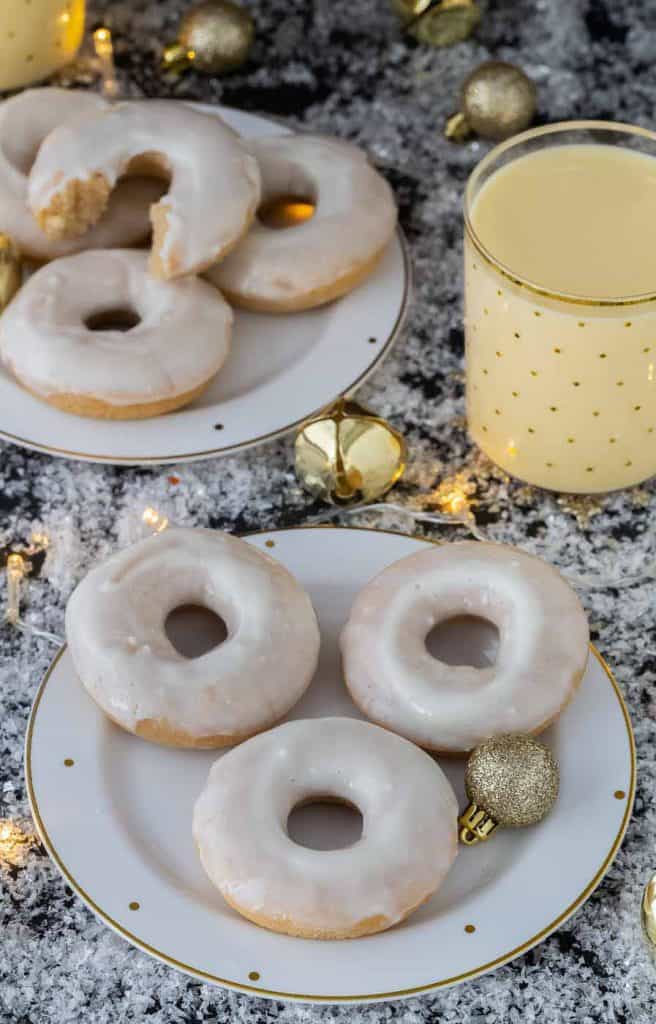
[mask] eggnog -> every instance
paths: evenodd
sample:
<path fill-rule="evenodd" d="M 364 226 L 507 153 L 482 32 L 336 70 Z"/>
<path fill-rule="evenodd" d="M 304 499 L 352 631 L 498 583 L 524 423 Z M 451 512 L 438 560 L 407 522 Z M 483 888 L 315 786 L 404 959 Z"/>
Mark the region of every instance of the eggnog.
<path fill-rule="evenodd" d="M 467 395 L 469 431 L 478 445 L 498 464 L 515 476 L 537 485 L 571 492 L 598 492 L 629 486 L 656 474 L 656 255 L 656 136 L 621 126 L 589 124 L 553 126 L 517 137 L 491 153 L 474 173 L 468 187 L 465 249 L 466 291 Z"/>

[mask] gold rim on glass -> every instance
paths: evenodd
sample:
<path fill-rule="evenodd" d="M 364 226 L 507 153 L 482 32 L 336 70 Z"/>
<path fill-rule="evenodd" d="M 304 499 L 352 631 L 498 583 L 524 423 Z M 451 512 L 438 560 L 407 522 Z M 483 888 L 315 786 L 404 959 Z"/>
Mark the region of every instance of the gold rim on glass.
<path fill-rule="evenodd" d="M 396 235 L 401 247 L 404 277 L 403 290 L 399 312 L 390 332 L 375 358 L 359 376 L 331 400 L 296 420 L 257 437 L 233 444 L 200 451 L 166 455 L 132 457 L 128 456 L 93 454 L 77 450 L 70 450 L 39 443 L 0 429 L 0 439 L 43 453 L 98 463 L 132 466 L 151 464 L 155 465 L 203 459 L 230 454 L 276 439 L 296 429 L 308 420 L 315 417 L 326 407 L 339 399 L 348 397 L 367 380 L 370 375 L 377 369 L 398 337 L 405 323 L 414 287 L 412 264 L 407 241 L 402 230 L 398 225 Z"/>
<path fill-rule="evenodd" d="M 639 305 L 656 300 L 656 291 L 642 294 L 604 299 L 552 290 L 518 274 L 495 257 L 478 236 L 471 221 L 471 214 L 475 188 L 482 174 L 504 153 L 523 143 L 540 137 L 575 131 L 597 131 L 614 132 L 619 135 L 643 137 L 656 145 L 656 132 L 622 122 L 582 120 L 561 122 L 527 130 L 514 136 L 493 148 L 476 166 L 470 175 L 466 187 L 464 205 L 465 231 L 478 254 L 501 275 L 515 285 L 547 298 L 569 304 L 603 308 Z"/>
<path fill-rule="evenodd" d="M 596 873 L 578 896 L 552 921 L 528 940 L 498 957 L 460 974 L 406 989 L 355 995 L 316 995 L 270 990 L 219 976 L 178 960 L 150 945 L 124 927 L 94 901 L 70 872 L 51 839 L 41 816 L 32 778 L 32 741 L 35 722 L 40 703 L 51 675 L 67 648 L 65 643 L 54 657 L 37 691 L 29 718 L 25 743 L 25 773 L 28 796 L 33 817 L 42 843 L 65 880 L 94 913 L 116 932 L 138 948 L 159 960 L 191 976 L 251 995 L 313 1003 L 353 1003 L 402 998 L 429 992 L 473 978 L 490 971 L 526 952 L 553 932 L 585 902 L 602 880 L 620 847 L 631 815 L 636 787 L 636 749 L 629 714 L 617 681 L 603 657 L 591 643 L 590 650 L 605 672 L 618 701 L 626 729 L 630 755 L 630 780 L 624 815 L 612 844 Z M 393 530 L 373 530 L 367 527 L 345 527 L 323 524 L 254 531 L 243 535 L 249 537 L 272 535 L 297 530 L 322 529 L 358 530 L 371 533 L 383 533 L 431 544 L 443 543 L 426 538 L 413 537 Z"/>

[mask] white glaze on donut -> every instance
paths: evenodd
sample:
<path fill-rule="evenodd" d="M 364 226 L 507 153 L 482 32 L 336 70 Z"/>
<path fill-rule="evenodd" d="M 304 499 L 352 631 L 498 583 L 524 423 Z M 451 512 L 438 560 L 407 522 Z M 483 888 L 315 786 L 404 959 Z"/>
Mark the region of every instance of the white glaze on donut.
<path fill-rule="evenodd" d="M 368 717 L 427 748 L 455 754 L 468 751 L 488 737 L 513 732 L 539 732 L 558 716 L 581 680 L 587 662 L 589 633 L 586 616 L 576 594 L 554 568 L 537 558 L 512 547 L 490 543 L 466 542 L 436 546 L 399 560 L 370 582 L 358 595 L 341 638 L 345 678 L 353 699 Z M 426 646 L 426 638 L 435 625 L 461 615 L 481 617 L 497 625 L 500 637 L 496 662 L 492 667 L 450 666 L 432 657 Z"/>
<path fill-rule="evenodd" d="M 97 250 L 57 260 L 43 267 L 25 283 L 3 315 L 0 324 L 0 354 L 4 363 L 27 388 L 42 397 L 69 395 L 97 398 L 113 406 L 131 406 L 167 398 L 194 390 L 219 370 L 229 352 L 232 312 L 217 291 L 196 277 L 172 282 L 156 281 L 147 272 L 147 253 L 128 250 Z M 120 306 L 135 309 L 142 321 L 127 332 L 116 330 L 92 331 L 84 324 L 89 316 Z"/>
<path fill-rule="evenodd" d="M 294 135 L 272 137 L 250 142 L 248 146 L 260 165 L 263 202 L 284 194 L 312 200 L 316 204 L 313 218 L 285 230 L 270 228 L 256 220 L 247 236 L 229 256 L 209 272 L 210 279 L 236 303 L 268 310 L 309 308 L 343 294 L 364 279 L 359 271 L 369 272 L 393 235 L 398 215 L 390 186 L 371 165 L 363 152 L 353 145 L 331 137 Z"/>
<path fill-rule="evenodd" d="M 156 235 L 151 269 L 168 278 L 198 272 L 221 258 L 236 243 L 252 221 L 259 199 L 260 177 L 256 161 L 246 151 L 236 134 L 217 117 L 200 113 L 183 104 L 169 101 L 150 100 L 124 103 L 68 121 L 49 135 L 41 148 L 30 174 L 29 205 L 49 234 L 88 228 L 96 211 L 95 200 L 85 212 L 75 210 L 80 220 L 73 226 L 56 212 L 58 199 L 63 201 L 69 187 L 87 188 L 86 201 L 101 182 L 100 197 L 113 188 L 121 174 L 127 172 L 133 159 L 157 157 L 171 175 L 170 187 L 151 213 Z"/>
<path fill-rule="evenodd" d="M 171 528 L 115 554 L 83 579 L 69 600 L 66 613 L 66 633 L 76 671 L 91 696 L 112 719 L 129 731 L 153 735 L 146 723 L 161 723 L 160 735 L 179 745 L 221 745 L 239 740 L 272 725 L 296 703 L 311 681 L 318 659 L 319 631 L 311 601 L 296 580 L 281 564 L 245 542 L 222 532 L 199 529 Z M 229 634 L 224 642 L 199 658 L 185 659 L 171 644 L 164 629 L 168 613 L 183 605 L 202 605 L 223 618 Z"/>
<path fill-rule="evenodd" d="M 368 723 L 348 718 L 322 718 L 287 723 L 248 741 L 215 762 L 194 810 L 193 831 L 204 869 L 226 900 L 246 917 L 273 930 L 317 938 L 342 938 L 383 930 L 403 919 L 441 885 L 457 853 L 457 801 L 448 780 L 431 757 L 401 738 Z M 287 821 L 294 806 L 326 796 L 358 807 L 363 817 L 362 839 L 349 848 L 321 852 L 298 845 L 287 834 Z"/>
<path fill-rule="evenodd" d="M 49 133 L 69 118 L 106 109 L 107 103 L 94 93 L 58 88 L 38 88 L 21 93 L 0 103 L 0 230 L 12 236 L 25 256 L 37 260 L 45 260 L 73 253 L 83 249 L 128 246 L 144 239 L 150 231 L 149 207 L 162 193 L 161 183 L 143 178 L 135 178 L 121 182 L 111 197 L 108 209 L 96 226 L 81 239 L 67 240 L 50 240 L 39 228 L 28 206 L 28 172 L 38 148 Z"/>

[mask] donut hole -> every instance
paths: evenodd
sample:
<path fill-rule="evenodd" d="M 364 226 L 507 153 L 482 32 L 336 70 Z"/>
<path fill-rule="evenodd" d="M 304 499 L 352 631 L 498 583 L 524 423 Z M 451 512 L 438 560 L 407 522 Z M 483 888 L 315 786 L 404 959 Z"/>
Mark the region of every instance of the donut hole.
<path fill-rule="evenodd" d="M 328 851 L 348 848 L 355 845 L 362 837 L 363 827 L 363 818 L 359 809 L 353 804 L 340 798 L 323 795 L 319 795 L 301 801 L 291 810 L 287 823 L 287 832 L 290 839 L 297 844 L 306 848 L 321 851 Z"/>
<path fill-rule="evenodd" d="M 211 609 L 199 605 L 187 604 L 175 608 L 169 613 L 165 621 L 164 628 L 167 638 L 178 653 L 189 660 L 200 657 L 222 644 L 228 638 L 228 631 L 225 621 Z"/>
<path fill-rule="evenodd" d="M 257 210 L 257 218 L 261 224 L 270 229 L 281 230 L 293 228 L 311 219 L 314 215 L 316 207 L 315 201 L 308 196 L 290 195 L 280 195 L 266 199 Z"/>
<path fill-rule="evenodd" d="M 500 639 L 499 631 L 496 625 L 489 620 L 474 615 L 457 615 L 437 623 L 428 634 L 425 641 L 428 652 L 436 659 L 450 666 L 467 666 L 479 669 L 489 668 L 496 663 Z"/>
<path fill-rule="evenodd" d="M 128 332 L 141 323 L 141 317 L 134 308 L 122 307 L 116 307 L 93 312 L 84 321 L 85 326 L 92 331 L 115 331 Z"/>

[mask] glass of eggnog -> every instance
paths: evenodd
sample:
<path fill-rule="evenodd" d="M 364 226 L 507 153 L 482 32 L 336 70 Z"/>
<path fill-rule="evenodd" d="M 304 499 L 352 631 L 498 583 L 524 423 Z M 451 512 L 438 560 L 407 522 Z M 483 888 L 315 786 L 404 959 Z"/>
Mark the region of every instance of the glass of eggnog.
<path fill-rule="evenodd" d="M 576 493 L 604 492 L 634 485 L 656 474 L 656 134 L 640 128 L 608 122 L 566 122 L 522 133 L 496 147 L 478 164 L 469 179 L 465 201 L 465 300 L 467 411 L 470 436 L 491 459 L 509 473 L 536 486 Z"/>
<path fill-rule="evenodd" d="M 77 52 L 83 34 L 85 15 L 85 0 L 0 0 L 0 90 L 14 89 L 42 80 L 72 60 Z"/>

